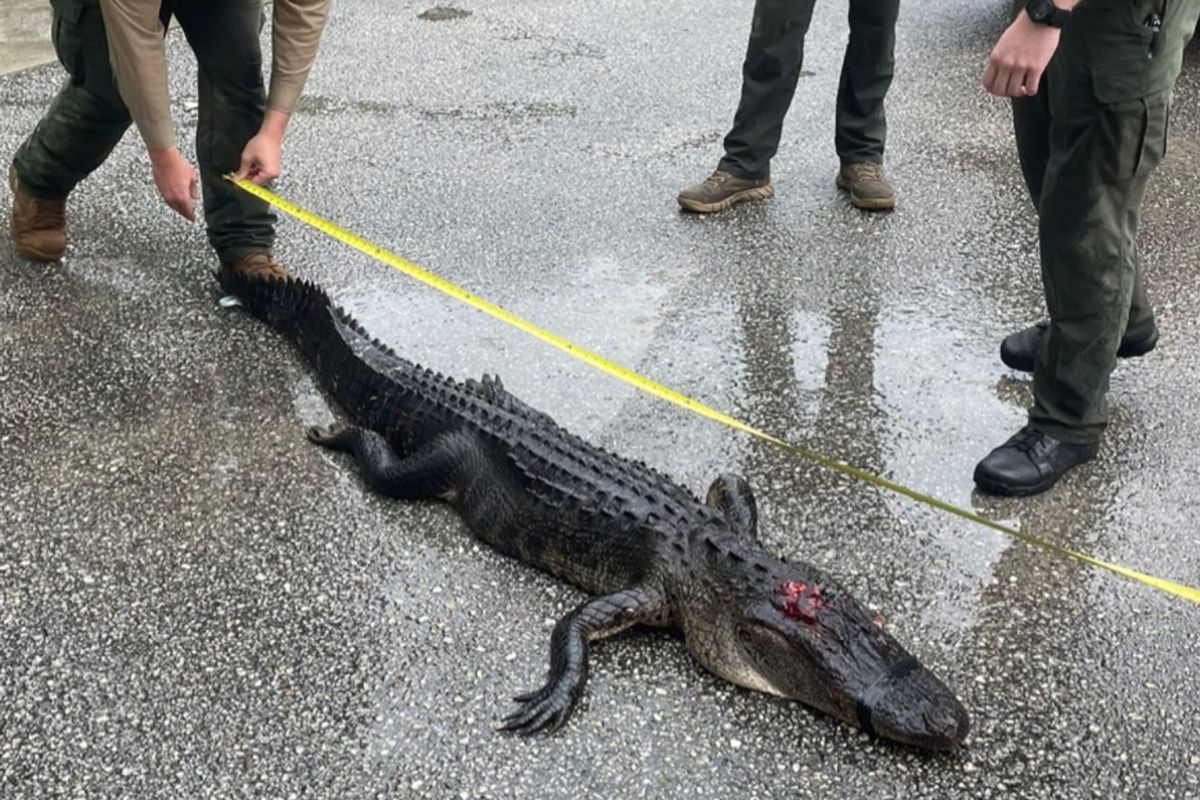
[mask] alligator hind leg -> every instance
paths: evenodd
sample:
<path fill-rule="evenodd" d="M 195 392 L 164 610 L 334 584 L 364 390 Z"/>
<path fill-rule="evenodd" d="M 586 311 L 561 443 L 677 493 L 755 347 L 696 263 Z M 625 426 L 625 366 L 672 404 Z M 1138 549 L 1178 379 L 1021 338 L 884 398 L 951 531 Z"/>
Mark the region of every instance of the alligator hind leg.
<path fill-rule="evenodd" d="M 743 477 L 730 473 L 723 473 L 714 480 L 709 489 L 706 498 L 706 504 L 722 511 L 734 532 L 757 541 L 757 509 L 753 492 L 748 483 Z"/>
<path fill-rule="evenodd" d="M 324 429 L 315 426 L 306 431 L 309 441 L 330 449 L 353 453 L 363 472 L 365 481 L 372 489 L 386 496 L 402 499 L 421 499 L 443 496 L 451 489 L 456 460 L 445 435 L 437 437 L 405 457 L 400 457 L 381 434 L 356 426 L 334 425 Z"/>
<path fill-rule="evenodd" d="M 519 705 L 518 709 L 506 717 L 501 729 L 525 735 L 556 730 L 566 722 L 581 696 L 586 681 L 589 642 L 609 636 L 640 622 L 652 623 L 661 620 L 665 605 L 663 593 L 651 587 L 637 586 L 608 595 L 591 599 L 580 605 L 557 623 L 551 638 L 551 664 L 548 679 L 543 688 L 514 698 Z"/>

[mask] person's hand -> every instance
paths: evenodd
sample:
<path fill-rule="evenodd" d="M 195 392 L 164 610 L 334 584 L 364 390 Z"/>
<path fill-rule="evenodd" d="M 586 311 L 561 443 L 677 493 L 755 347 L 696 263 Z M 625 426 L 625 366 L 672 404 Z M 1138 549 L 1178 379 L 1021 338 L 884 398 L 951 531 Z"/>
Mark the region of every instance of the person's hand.
<path fill-rule="evenodd" d="M 991 53 L 983 78 L 984 87 L 992 94 L 1003 97 L 1022 97 L 1036 95 L 1043 75 L 1058 45 L 1061 33 L 1058 28 L 1033 22 L 1025 12 L 1021 12 L 1013 23 L 1004 33 Z"/>
<path fill-rule="evenodd" d="M 282 151 L 282 141 L 288 120 L 288 115 L 278 111 L 268 110 L 258 134 L 249 141 L 243 150 L 240 167 L 233 177 L 238 180 L 245 179 L 259 185 L 264 185 L 278 177 L 281 171 Z"/>
<path fill-rule="evenodd" d="M 170 207 L 190 221 L 194 221 L 195 217 L 193 201 L 199 198 L 199 181 L 196 171 L 175 147 L 149 150 L 155 184 L 161 196 Z"/>

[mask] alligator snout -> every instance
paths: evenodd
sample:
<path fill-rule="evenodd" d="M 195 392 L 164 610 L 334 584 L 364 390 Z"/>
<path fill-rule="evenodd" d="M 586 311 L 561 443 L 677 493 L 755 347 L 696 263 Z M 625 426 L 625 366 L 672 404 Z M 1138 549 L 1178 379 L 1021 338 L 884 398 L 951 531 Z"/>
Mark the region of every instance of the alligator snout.
<path fill-rule="evenodd" d="M 930 750 L 950 750 L 960 746 L 969 731 L 969 718 L 963 706 L 942 682 L 910 656 L 892 666 L 868 686 L 856 703 L 857 723 L 865 730 L 881 737 Z"/>
<path fill-rule="evenodd" d="M 881 738 L 929 750 L 951 750 L 961 745 L 970 728 L 968 713 L 949 688 L 878 624 L 842 587 L 809 565 L 779 565 L 774 575 L 744 592 L 739 602 L 723 607 L 714 625 L 691 622 L 688 641 L 698 659 L 710 669 L 738 684 L 803 702 Z"/>

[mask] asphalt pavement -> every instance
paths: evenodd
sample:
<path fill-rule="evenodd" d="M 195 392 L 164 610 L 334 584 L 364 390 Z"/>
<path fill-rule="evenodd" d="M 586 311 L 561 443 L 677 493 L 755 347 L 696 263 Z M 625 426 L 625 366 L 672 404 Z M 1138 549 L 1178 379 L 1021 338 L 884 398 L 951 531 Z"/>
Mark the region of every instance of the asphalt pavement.
<path fill-rule="evenodd" d="M 387 343 L 414 360 L 462 378 L 498 371 L 511 391 L 587 439 L 665 471 L 700 493 L 719 471 L 740 470 L 757 489 L 763 539 L 772 551 L 831 571 L 962 698 L 974 727 L 962 751 L 933 756 L 886 743 L 792 703 L 733 687 L 701 669 L 672 634 L 633 630 L 596 646 L 582 707 L 559 734 L 526 740 L 495 731 L 513 696 L 541 683 L 552 623 L 583 599 L 581 592 L 477 544 L 447 507 L 374 497 L 346 458 L 311 447 L 302 430 L 337 416 L 292 348 L 244 313 L 220 307 L 202 227 L 178 219 L 158 201 L 139 140 L 133 133 L 69 201 L 71 247 L 63 263 L 35 266 L 0 248 L 0 798 L 775 798 L 1200 797 L 1200 607 L 840 476 L 645 396 L 292 221 L 281 222 L 278 255 L 294 273 L 317 281 Z M 1022 425 L 1031 384 L 998 363 L 999 339 L 1043 314 L 1033 213 L 1019 178 L 1007 106 L 982 92 L 981 65 L 1004 24 L 1006 2 L 929 0 L 902 8 L 887 164 L 901 202 L 891 215 L 858 213 L 834 187 L 833 105 L 846 29 L 846 0 L 818 3 L 805 69 L 773 168 L 777 197 L 709 219 L 679 213 L 674 194 L 712 171 L 735 106 L 752 2 L 466 2 L 443 8 L 403 0 L 339 2 L 286 144 L 281 193 L 530 320 L 771 432 L 1078 550 L 1194 586 L 1200 585 L 1200 345 L 1200 201 L 1200 58 L 1191 55 L 1177 94 L 1167 158 L 1150 186 L 1141 246 L 1163 340 L 1150 356 L 1121 364 L 1112 381 L 1113 420 L 1100 456 L 1039 498 L 998 502 L 973 492 L 973 464 Z M 0 154 L 12 154 L 54 94 L 63 72 L 51 63 L 0 76 Z M 174 115 L 186 149 L 196 121 L 195 61 L 176 33 L 168 38 Z"/>

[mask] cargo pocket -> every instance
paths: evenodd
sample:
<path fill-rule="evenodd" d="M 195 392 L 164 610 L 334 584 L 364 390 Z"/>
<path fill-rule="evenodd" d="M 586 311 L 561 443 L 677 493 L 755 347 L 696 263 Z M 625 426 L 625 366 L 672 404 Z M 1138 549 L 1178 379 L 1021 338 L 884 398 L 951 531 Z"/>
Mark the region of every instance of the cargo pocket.
<path fill-rule="evenodd" d="M 1177 73 L 1182 41 L 1177 33 L 1178 23 L 1183 18 L 1162 0 L 1123 0 L 1118 2 L 1083 3 L 1075 13 L 1081 14 L 1081 36 L 1086 38 L 1084 49 L 1092 80 L 1094 96 L 1100 104 L 1118 104 L 1152 95 L 1170 88 Z M 1110 6 L 1124 6 L 1123 14 Z"/>
<path fill-rule="evenodd" d="M 1165 154 L 1167 124 L 1171 93 L 1167 91 L 1153 95 L 1114 103 L 1102 103 L 1097 108 L 1096 116 L 1097 156 L 1100 161 L 1102 178 L 1114 182 L 1126 181 L 1147 174 L 1159 164 Z"/>

